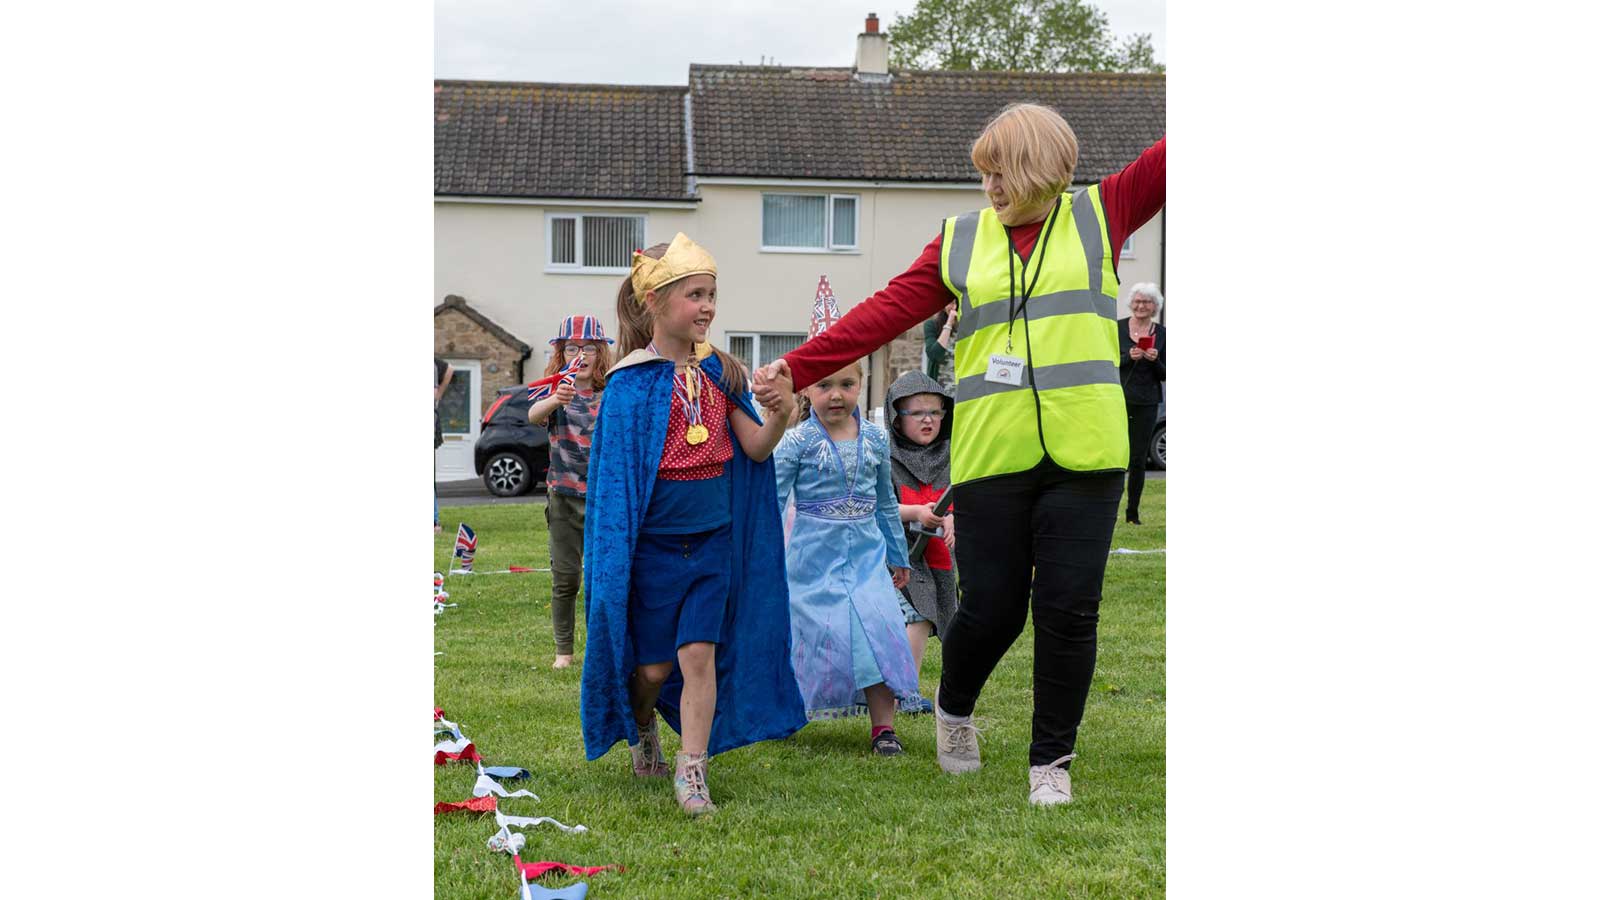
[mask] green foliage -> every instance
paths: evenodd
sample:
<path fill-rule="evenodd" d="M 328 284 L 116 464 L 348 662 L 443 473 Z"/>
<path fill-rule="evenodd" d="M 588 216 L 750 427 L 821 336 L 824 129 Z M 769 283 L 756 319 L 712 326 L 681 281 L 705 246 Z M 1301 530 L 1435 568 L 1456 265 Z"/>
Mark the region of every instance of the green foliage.
<path fill-rule="evenodd" d="M 591 830 L 574 836 L 545 825 L 526 830 L 525 861 L 552 860 L 581 865 L 622 864 L 628 870 L 587 877 L 593 897 L 707 898 L 728 897 L 841 898 L 900 897 L 1116 898 L 1161 897 L 1165 890 L 1165 554 L 1110 557 L 1100 618 L 1099 657 L 1072 770 L 1076 801 L 1065 808 L 1035 809 L 1026 800 L 1032 697 L 1033 634 L 1030 624 L 996 668 L 978 704 L 984 768 L 956 778 L 938 771 L 930 717 L 896 717 L 906 755 L 889 760 L 868 756 L 869 724 L 863 719 L 813 723 L 789 739 L 758 744 L 715 757 L 708 778 L 720 811 L 703 821 L 688 820 L 674 805 L 669 782 L 632 779 L 626 749 L 620 745 L 596 762 L 585 762 L 578 720 L 579 669 L 552 670 L 548 574 L 449 576 L 446 587 L 457 606 L 436 619 L 435 702 L 473 738 L 490 765 L 520 765 L 532 770 L 526 786 L 542 799 L 501 799 L 500 808 L 512 815 L 547 815 Z M 508 856 L 486 849 L 494 818 L 452 813 L 435 819 L 435 896 L 443 900 L 515 898 L 516 876 Z M 444 572 L 457 523 L 464 518 L 479 533 L 478 569 L 549 565 L 543 507 L 529 504 L 444 508 L 434 567 Z M 1145 526 L 1119 524 L 1112 546 L 1136 549 L 1165 548 L 1165 480 L 1151 479 L 1141 505 Z M 476 777 L 471 766 L 434 767 L 434 801 L 466 800 Z M 921 674 L 921 691 L 931 698 L 941 671 L 941 644 L 930 640 Z M 668 755 L 677 750 L 677 736 L 662 727 Z M 556 888 L 575 880 L 548 875 L 541 883 Z M 581 656 L 585 636 L 580 613 L 577 650 Z"/>
<path fill-rule="evenodd" d="M 1085 71 L 1162 72 L 1164 67 L 1154 61 L 1150 34 L 1137 34 L 1116 43 L 1107 16 L 1091 3 L 1080 0 L 920 0 L 911 14 L 898 16 L 888 32 L 892 65 L 899 68 L 1052 72 Z"/>

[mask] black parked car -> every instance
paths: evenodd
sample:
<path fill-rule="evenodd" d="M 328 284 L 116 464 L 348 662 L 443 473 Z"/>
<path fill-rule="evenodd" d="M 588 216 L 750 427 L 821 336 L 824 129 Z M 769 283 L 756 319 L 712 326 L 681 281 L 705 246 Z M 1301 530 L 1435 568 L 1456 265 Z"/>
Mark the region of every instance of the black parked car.
<path fill-rule="evenodd" d="M 1165 406 L 1163 402 L 1158 409 L 1158 415 L 1149 450 L 1149 461 L 1146 467 L 1162 470 L 1166 469 L 1165 441 Z"/>
<path fill-rule="evenodd" d="M 496 399 L 483 416 L 481 433 L 474 447 L 474 463 L 487 489 L 494 495 L 507 497 L 525 494 L 545 480 L 549 459 L 548 435 L 545 428 L 528 422 L 528 390 L 524 385 L 500 389 Z"/>

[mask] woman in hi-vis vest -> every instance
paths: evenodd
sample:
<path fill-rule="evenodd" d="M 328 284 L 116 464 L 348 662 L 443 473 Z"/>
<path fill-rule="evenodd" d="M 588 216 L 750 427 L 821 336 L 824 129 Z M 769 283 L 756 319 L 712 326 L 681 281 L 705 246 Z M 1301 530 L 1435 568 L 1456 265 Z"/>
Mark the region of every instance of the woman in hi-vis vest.
<path fill-rule="evenodd" d="M 1118 173 L 1070 194 L 1079 152 L 1076 137 L 1061 116 L 1047 107 L 1019 103 L 999 112 L 973 144 L 971 154 L 991 207 L 949 219 L 912 266 L 822 334 L 756 373 L 756 394 L 765 404 L 777 393 L 769 381 L 787 369 L 798 390 L 884 345 L 956 300 L 960 318 L 955 353 L 956 397 L 951 460 L 961 601 L 944 643 L 942 677 L 935 702 L 938 764 L 950 774 L 977 770 L 981 761 L 971 715 L 986 679 L 1026 624 L 1031 589 L 1035 634 L 1033 738 L 1030 751 L 1029 800 L 1041 806 L 1071 802 L 1070 764 L 1094 668 L 1102 584 L 1129 455 L 1127 416 L 1118 372 L 1117 259 L 1124 241 L 1165 205 L 1165 137 Z"/>

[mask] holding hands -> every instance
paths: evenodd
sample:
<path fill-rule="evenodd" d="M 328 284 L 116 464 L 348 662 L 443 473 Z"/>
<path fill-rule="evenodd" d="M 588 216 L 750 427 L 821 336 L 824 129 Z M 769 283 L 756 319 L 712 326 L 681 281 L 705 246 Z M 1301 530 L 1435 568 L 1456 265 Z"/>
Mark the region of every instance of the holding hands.
<path fill-rule="evenodd" d="M 892 576 L 893 585 L 897 590 L 903 588 L 908 584 L 909 580 L 910 569 L 906 567 L 889 566 Z"/>
<path fill-rule="evenodd" d="M 756 369 L 753 378 L 753 393 L 757 402 L 770 413 L 788 421 L 795 410 L 793 379 L 786 362 L 781 358 L 772 363 Z"/>

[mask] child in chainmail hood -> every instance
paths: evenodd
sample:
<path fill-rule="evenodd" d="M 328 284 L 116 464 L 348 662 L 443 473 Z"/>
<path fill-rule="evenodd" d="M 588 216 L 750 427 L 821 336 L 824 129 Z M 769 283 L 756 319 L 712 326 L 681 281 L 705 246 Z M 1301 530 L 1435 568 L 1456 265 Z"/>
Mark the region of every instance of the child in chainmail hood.
<path fill-rule="evenodd" d="M 928 528 L 944 527 L 945 539 L 929 541 L 922 559 L 912 561 L 910 581 L 901 591 L 901 604 L 914 663 L 919 673 L 929 634 L 945 635 L 957 607 L 957 584 L 953 558 L 954 538 L 953 508 L 945 517 L 934 516 L 932 509 L 950 484 L 950 438 L 954 401 L 947 389 L 921 371 L 909 371 L 894 382 L 887 393 L 884 414 L 891 440 L 891 473 L 903 524 L 918 521 Z M 921 698 L 916 711 L 929 711 L 929 702 Z M 907 530 L 908 547 L 916 538 Z"/>

